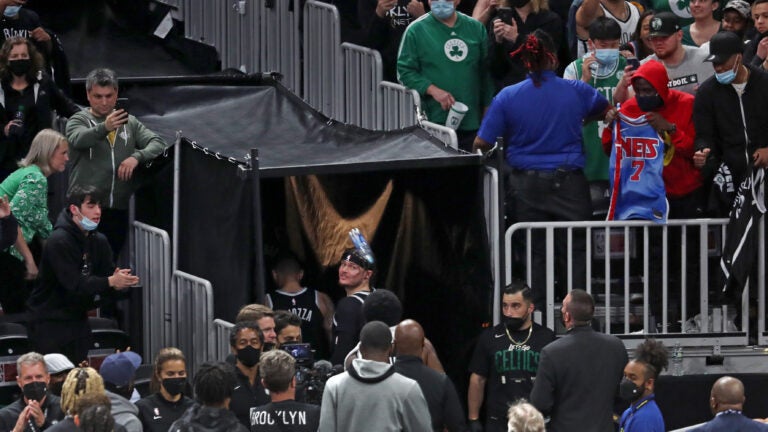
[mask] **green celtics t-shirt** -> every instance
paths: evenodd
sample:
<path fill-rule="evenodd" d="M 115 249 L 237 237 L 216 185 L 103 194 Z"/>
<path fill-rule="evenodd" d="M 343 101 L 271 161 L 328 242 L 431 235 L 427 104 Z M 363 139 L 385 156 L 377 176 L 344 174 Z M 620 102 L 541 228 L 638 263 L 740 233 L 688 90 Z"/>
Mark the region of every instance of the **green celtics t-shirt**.
<path fill-rule="evenodd" d="M 602 133 L 606 123 L 599 121 L 593 121 L 583 126 L 583 139 L 586 158 L 584 173 L 589 181 L 608 180 L 609 160 L 603 149 L 602 142 Z M 599 91 L 603 96 L 607 98 L 610 104 L 614 106 L 613 94 L 624 72 L 626 65 L 626 59 L 621 55 L 616 65 L 617 66 L 609 70 L 595 72 L 588 84 Z M 573 62 L 569 67 L 576 75 L 576 79 L 581 79 L 583 58 Z"/>
<path fill-rule="evenodd" d="M 690 12 L 689 0 L 650 0 L 649 2 L 651 7 L 656 13 L 668 11 L 673 13 L 680 18 L 680 26 L 682 27 L 690 24 L 694 21 Z"/>

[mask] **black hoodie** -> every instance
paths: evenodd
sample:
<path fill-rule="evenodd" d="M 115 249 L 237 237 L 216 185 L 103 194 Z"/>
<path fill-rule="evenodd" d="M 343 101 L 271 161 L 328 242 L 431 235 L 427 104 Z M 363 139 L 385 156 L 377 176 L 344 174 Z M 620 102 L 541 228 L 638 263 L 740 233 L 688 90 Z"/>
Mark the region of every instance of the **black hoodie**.
<path fill-rule="evenodd" d="M 186 411 L 183 416 L 171 425 L 169 432 L 248 432 L 247 428 L 241 424 L 233 412 L 222 408 L 216 408 L 195 404 Z"/>
<path fill-rule="evenodd" d="M 55 228 L 47 241 L 43 252 L 40 269 L 40 282 L 34 289 L 28 302 L 31 320 L 44 321 L 73 321 L 86 320 L 88 311 L 98 306 L 107 297 L 114 296 L 114 291 L 109 287 L 108 278 L 114 271 L 111 249 L 104 235 L 95 231 L 86 233 L 74 222 L 68 209 L 64 209 L 57 218 Z"/>

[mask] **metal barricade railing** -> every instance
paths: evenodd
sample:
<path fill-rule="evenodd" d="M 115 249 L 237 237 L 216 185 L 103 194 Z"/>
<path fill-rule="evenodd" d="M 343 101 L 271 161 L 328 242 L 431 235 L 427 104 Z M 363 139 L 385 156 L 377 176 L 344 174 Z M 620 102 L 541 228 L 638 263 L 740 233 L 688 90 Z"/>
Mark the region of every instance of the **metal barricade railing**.
<path fill-rule="evenodd" d="M 546 290 L 545 313 L 547 327 L 554 328 L 559 309 L 555 301 L 556 261 L 563 261 L 558 284 L 565 287 L 560 294 L 574 287 L 575 271 L 581 267 L 576 261 L 583 258 L 586 288 L 597 300 L 595 316 L 604 327 L 605 332 L 631 338 L 630 334 L 658 333 L 671 336 L 687 335 L 678 341 L 684 346 L 742 346 L 747 344 L 748 314 L 742 314 L 741 322 L 736 324 L 740 330 L 728 326 L 733 309 L 726 306 L 710 308 L 710 300 L 719 295 L 720 287 L 713 275 L 719 275 L 719 255 L 724 244 L 727 219 L 695 219 L 691 220 L 670 220 L 664 225 L 646 221 L 528 222 L 512 225 L 505 234 L 505 264 L 507 285 L 515 277 L 525 279 L 530 285 L 533 280 L 532 271 L 515 272 L 513 240 L 517 246 L 517 263 L 528 269 L 543 270 L 543 285 L 532 288 Z M 533 241 L 543 243 L 543 264 L 533 260 Z M 765 260 L 758 259 L 758 287 L 765 287 Z M 745 311 L 749 309 L 749 294 L 746 289 L 741 297 L 740 308 Z M 687 306 L 689 295 L 698 295 L 698 301 L 691 311 Z M 760 337 L 765 326 L 764 316 L 760 314 L 757 327 Z M 685 322 L 696 316 L 697 331 Z M 669 273 L 675 273 L 679 279 L 673 285 L 668 279 Z M 675 327 L 670 316 L 680 316 L 680 327 Z M 697 281 L 687 281 L 690 275 L 698 280 L 698 289 L 689 286 Z M 761 306 L 764 311 L 764 293 L 758 290 Z M 764 245 L 761 241 L 759 248 L 759 257 L 764 257 Z M 558 251 L 556 247 L 557 242 L 566 246 Z M 672 259 L 676 267 L 667 264 Z"/>
<path fill-rule="evenodd" d="M 171 290 L 169 294 L 168 317 L 171 329 L 171 336 L 166 342 L 181 349 L 185 353 L 188 370 L 195 371 L 201 364 L 209 359 L 209 355 L 214 345 L 213 318 L 213 291 L 210 281 L 176 270 L 173 275 Z"/>
<path fill-rule="evenodd" d="M 421 127 L 427 131 L 436 138 L 443 142 L 447 146 L 458 149 L 458 141 L 455 130 L 443 125 L 436 124 L 429 121 L 421 121 Z"/>
<path fill-rule="evenodd" d="M 170 326 L 166 318 L 166 307 L 169 302 L 168 294 L 170 290 L 171 276 L 171 243 L 166 231 L 138 222 L 134 222 L 135 260 L 135 273 L 140 279 L 143 289 L 142 293 L 144 329 L 144 351 L 145 358 L 153 358 L 159 350 L 168 345 L 166 340 L 170 334 Z"/>
<path fill-rule="evenodd" d="M 494 288 L 494 292 L 501 292 L 501 278 L 499 269 L 500 261 L 500 250 L 501 246 L 498 241 L 500 233 L 500 228 L 499 218 L 501 213 L 500 208 L 501 203 L 498 194 L 500 178 L 498 170 L 485 165 L 483 173 L 484 210 L 484 214 L 487 227 L 487 233 L 491 250 L 491 269 L 493 277 Z M 493 313 L 494 322 L 498 322 L 501 308 L 499 296 L 494 296 Z"/>
<path fill-rule="evenodd" d="M 382 63 L 380 53 L 375 50 L 349 43 L 343 43 L 341 46 L 343 59 L 342 68 L 344 75 L 343 79 L 345 96 L 343 106 L 345 115 L 341 119 L 346 123 L 370 129 L 381 129 L 381 112 L 380 95 L 378 86 L 382 79 Z"/>
<path fill-rule="evenodd" d="M 419 93 L 415 90 L 406 88 L 400 84 L 386 81 L 379 82 L 381 106 L 381 128 L 386 131 L 413 126 L 418 123 L 417 110 L 421 103 Z"/>
<path fill-rule="evenodd" d="M 216 319 L 213 321 L 214 335 L 214 342 L 209 353 L 209 360 L 215 360 L 224 361 L 224 360 L 230 352 L 230 344 L 229 339 L 231 328 L 234 327 L 234 324 L 221 319 Z"/>
<path fill-rule="evenodd" d="M 313 0 L 308 0 L 304 7 L 303 50 L 303 99 L 311 106 L 331 118 L 340 119 L 343 114 L 343 89 L 341 65 L 342 59 L 339 14 L 335 6 Z"/>
<path fill-rule="evenodd" d="M 258 7 L 260 2 L 256 0 L 244 1 L 225 2 L 221 6 L 223 14 L 224 37 L 222 46 L 218 46 L 221 58 L 221 65 L 223 69 L 232 68 L 239 69 L 245 72 L 260 72 L 259 53 L 260 38 L 259 33 L 260 28 Z"/>
<path fill-rule="evenodd" d="M 261 34 L 256 37 L 260 42 L 258 46 L 260 57 L 260 69 L 254 69 L 249 72 L 262 72 L 279 71 L 283 76 L 282 84 L 299 95 L 301 86 L 300 75 L 300 19 L 301 9 L 299 0 L 284 0 L 278 1 L 256 0 L 259 5 L 258 16 L 261 21 Z M 309 37 L 315 37 L 311 33 Z"/>

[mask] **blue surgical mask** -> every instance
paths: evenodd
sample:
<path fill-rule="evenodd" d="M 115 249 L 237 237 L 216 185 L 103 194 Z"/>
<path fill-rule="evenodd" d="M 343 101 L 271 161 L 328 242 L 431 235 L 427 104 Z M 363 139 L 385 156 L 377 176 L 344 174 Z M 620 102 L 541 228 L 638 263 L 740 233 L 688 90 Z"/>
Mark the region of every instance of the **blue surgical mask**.
<path fill-rule="evenodd" d="M 454 3 L 452 0 L 449 1 L 445 0 L 433 0 L 430 6 L 432 13 L 436 18 L 441 19 L 447 19 L 451 17 L 455 12 Z"/>
<path fill-rule="evenodd" d="M 78 209 L 78 213 L 81 218 L 80 225 L 85 231 L 93 231 L 97 229 L 98 225 L 98 223 L 93 221 L 86 217 L 81 213 L 80 213 Z"/>
<path fill-rule="evenodd" d="M 609 66 L 607 65 L 612 65 L 618 60 L 619 56 L 619 49 L 595 49 L 595 57 L 598 62 L 602 65 Z"/>
<path fill-rule="evenodd" d="M 740 62 L 736 62 L 733 68 L 727 71 L 720 73 L 715 73 L 716 80 L 720 83 L 726 85 L 731 84 L 735 79 L 737 75 L 736 71 L 739 66 Z"/>
<path fill-rule="evenodd" d="M 19 11 L 21 8 L 21 6 L 6 6 L 5 10 L 4 11 L 4 16 L 9 17 L 14 17 L 18 15 Z"/>

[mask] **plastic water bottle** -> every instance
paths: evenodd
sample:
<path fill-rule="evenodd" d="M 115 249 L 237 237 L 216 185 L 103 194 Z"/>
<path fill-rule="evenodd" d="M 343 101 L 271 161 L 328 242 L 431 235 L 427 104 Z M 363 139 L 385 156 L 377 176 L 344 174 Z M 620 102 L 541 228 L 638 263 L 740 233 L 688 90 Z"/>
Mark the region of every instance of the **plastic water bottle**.
<path fill-rule="evenodd" d="M 683 350 L 680 344 L 680 342 L 676 342 L 672 354 L 672 376 L 684 376 L 683 365 Z"/>

